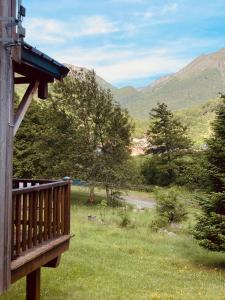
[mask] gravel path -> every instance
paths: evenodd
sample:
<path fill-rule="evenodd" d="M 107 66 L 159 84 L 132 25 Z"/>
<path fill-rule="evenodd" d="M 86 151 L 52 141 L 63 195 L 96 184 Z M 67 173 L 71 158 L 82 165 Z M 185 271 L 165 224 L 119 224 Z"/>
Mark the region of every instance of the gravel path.
<path fill-rule="evenodd" d="M 125 202 L 134 206 L 135 206 L 140 209 L 145 208 L 154 208 L 156 204 L 154 199 L 146 198 L 140 198 L 137 196 L 131 196 L 127 195 L 122 197 L 125 201 Z"/>

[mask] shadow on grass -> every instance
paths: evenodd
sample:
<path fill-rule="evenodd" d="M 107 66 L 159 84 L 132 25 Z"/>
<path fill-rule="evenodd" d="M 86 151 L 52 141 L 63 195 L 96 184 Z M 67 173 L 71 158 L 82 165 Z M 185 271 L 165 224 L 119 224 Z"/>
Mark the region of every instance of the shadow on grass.
<path fill-rule="evenodd" d="M 102 200 L 106 200 L 106 196 L 105 196 L 103 191 L 102 190 L 100 194 L 98 190 L 97 191 L 95 194 L 94 202 L 90 202 L 89 199 L 89 191 L 88 187 L 82 187 L 72 186 L 71 200 L 72 204 L 73 205 L 86 206 L 90 207 L 92 206 L 94 207 L 100 204 Z M 112 201 L 107 205 L 110 207 L 118 207 L 122 206 L 122 203 L 119 201 L 114 200 L 116 201 Z"/>
<path fill-rule="evenodd" d="M 181 257 L 185 259 L 187 259 L 196 267 L 203 267 L 209 269 L 216 269 L 225 270 L 225 257 L 224 253 L 220 252 L 215 252 L 206 250 L 199 246 L 199 244 L 191 237 L 190 237 L 185 240 L 180 240 L 177 244 L 177 254 Z"/>
<path fill-rule="evenodd" d="M 84 188 L 72 187 L 72 191 L 71 196 L 72 205 L 96 206 L 97 205 L 103 200 L 105 199 L 105 197 L 100 195 L 96 195 L 94 200 L 95 201 L 91 203 L 89 200 L 89 195 L 88 188 Z"/>

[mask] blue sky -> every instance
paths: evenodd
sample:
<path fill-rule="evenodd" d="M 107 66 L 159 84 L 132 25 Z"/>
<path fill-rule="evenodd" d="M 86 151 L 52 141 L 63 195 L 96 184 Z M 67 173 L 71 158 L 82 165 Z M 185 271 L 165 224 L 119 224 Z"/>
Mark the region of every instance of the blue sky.
<path fill-rule="evenodd" d="M 33 0 L 23 0 L 23 4 L 27 9 L 27 16 L 24 21 L 27 32 L 26 41 L 30 43 L 59 61 L 93 69 L 103 78 L 118 87 L 129 85 L 141 87 L 164 75 L 174 73 L 183 67 L 197 56 L 219 50 L 225 46 L 225 0 L 111 0 L 47 0 L 43 1 Z"/>

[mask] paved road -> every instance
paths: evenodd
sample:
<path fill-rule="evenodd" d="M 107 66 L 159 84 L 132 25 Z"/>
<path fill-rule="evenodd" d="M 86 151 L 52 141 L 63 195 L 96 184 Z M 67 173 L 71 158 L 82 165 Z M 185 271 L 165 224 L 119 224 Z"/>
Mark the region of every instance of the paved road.
<path fill-rule="evenodd" d="M 127 195 L 122 197 L 125 201 L 125 202 L 134 206 L 135 206 L 140 209 L 145 208 L 154 208 L 156 204 L 154 200 L 155 199 L 145 198 L 138 198 L 138 196 L 131 196 Z"/>

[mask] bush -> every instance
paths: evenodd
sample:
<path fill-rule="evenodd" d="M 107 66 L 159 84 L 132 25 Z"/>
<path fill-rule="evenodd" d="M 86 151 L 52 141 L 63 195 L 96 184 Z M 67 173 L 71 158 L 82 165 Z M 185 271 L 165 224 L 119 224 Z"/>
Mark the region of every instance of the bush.
<path fill-rule="evenodd" d="M 199 216 L 193 232 L 194 236 L 199 242 L 201 246 L 212 251 L 225 251 L 225 204 L 224 206 L 225 200 L 225 192 L 221 193 L 212 193 L 203 197 L 199 198 L 199 202 L 203 213 Z"/>
<path fill-rule="evenodd" d="M 103 223 L 105 220 L 107 206 L 107 202 L 106 200 L 102 200 L 97 206 L 98 206 L 101 220 Z"/>
<path fill-rule="evenodd" d="M 164 216 L 165 215 L 162 215 L 158 216 L 151 222 L 150 227 L 153 231 L 157 231 L 161 228 L 165 228 L 169 225 L 169 221 L 167 216 L 166 215 Z"/>
<path fill-rule="evenodd" d="M 162 186 L 167 186 L 171 184 L 175 184 L 185 186 L 192 189 L 209 189 L 210 187 L 207 162 L 205 156 L 204 152 L 197 152 L 195 153 L 186 153 L 173 158 L 175 159 L 170 161 L 166 160 L 165 155 L 160 155 L 156 154 L 151 157 L 146 161 L 144 163 L 142 167 L 142 173 L 144 177 L 147 184 Z"/>
<path fill-rule="evenodd" d="M 165 160 L 163 155 L 158 155 L 156 154 L 144 162 L 141 172 L 144 177 L 147 184 L 154 185 L 163 186 L 167 186 L 175 181 L 175 175 L 173 170 L 173 166 Z"/>
<path fill-rule="evenodd" d="M 157 214 L 161 217 L 163 218 L 167 218 L 168 219 L 168 223 L 174 223 L 172 222 L 178 223 L 186 219 L 187 215 L 187 211 L 184 202 L 179 198 L 178 194 L 175 190 L 174 188 L 170 188 L 170 189 L 166 191 L 162 191 L 158 189 L 155 193 L 157 202 L 156 209 Z"/>
<path fill-rule="evenodd" d="M 122 214 L 120 215 L 121 219 L 120 226 L 123 227 L 127 227 L 131 222 L 129 217 L 127 213 Z"/>
<path fill-rule="evenodd" d="M 209 177 L 208 166 L 206 158 L 204 151 L 201 152 L 191 153 L 190 153 L 177 158 L 174 162 L 174 166 L 175 182 L 178 185 L 186 186 L 187 188 L 196 189 L 206 190 L 210 190 L 211 186 Z"/>

